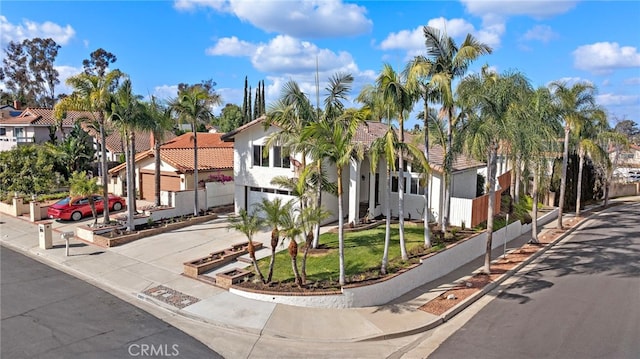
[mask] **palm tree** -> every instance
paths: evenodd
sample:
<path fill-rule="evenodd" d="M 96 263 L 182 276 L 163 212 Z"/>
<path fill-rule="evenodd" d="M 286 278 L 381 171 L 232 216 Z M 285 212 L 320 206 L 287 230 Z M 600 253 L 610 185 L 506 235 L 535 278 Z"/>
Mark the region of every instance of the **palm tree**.
<path fill-rule="evenodd" d="M 161 191 L 161 175 L 160 170 L 161 166 L 160 149 L 161 145 L 165 142 L 167 134 L 174 126 L 175 122 L 171 115 L 171 109 L 167 107 L 162 106 L 155 97 L 152 96 L 150 102 L 146 104 L 146 110 L 152 121 L 152 125 L 150 130 L 153 135 L 154 165 L 154 183 L 155 205 L 160 207 L 161 203 L 160 193 Z"/>
<path fill-rule="evenodd" d="M 511 139 L 514 132 L 513 128 L 517 126 L 510 112 L 513 104 L 525 98 L 530 92 L 530 86 L 526 78 L 518 72 L 500 74 L 489 72 L 485 66 L 480 75 L 473 75 L 463 79 L 458 87 L 457 92 L 460 103 L 465 110 L 469 121 L 465 130 L 464 146 L 467 152 L 477 158 L 487 155 L 487 175 L 489 187 L 486 252 L 483 270 L 486 274 L 490 274 L 490 269 L 493 229 L 493 216 L 495 201 L 496 163 L 497 152 L 501 141 Z"/>
<path fill-rule="evenodd" d="M 307 277 L 306 270 L 306 264 L 309 251 L 312 246 L 312 244 L 314 237 L 313 229 L 318 227 L 321 222 L 329 217 L 330 213 L 322 207 L 309 206 L 305 208 L 298 213 L 305 240 L 305 244 L 301 266 L 301 280 L 304 285 Z"/>
<path fill-rule="evenodd" d="M 562 230 L 562 219 L 564 206 L 566 186 L 566 181 L 570 135 L 572 130 L 578 131 L 583 125 L 592 115 L 594 110 L 597 110 L 595 106 L 595 88 L 592 84 L 584 82 L 579 82 L 569 86 L 565 81 L 556 81 L 550 85 L 562 118 L 564 122 L 564 146 L 559 200 L 559 212 L 557 220 L 557 228 Z"/>
<path fill-rule="evenodd" d="M 112 104 L 112 111 L 111 120 L 113 124 L 119 131 L 125 145 L 125 155 L 127 186 L 127 194 L 128 230 L 132 232 L 135 228 L 133 221 L 133 217 L 136 211 L 135 198 L 136 191 L 135 184 L 135 131 L 147 127 L 149 120 L 144 106 L 140 101 L 143 96 L 134 95 L 132 91 L 131 80 L 125 79 L 116 92 L 114 96 L 114 101 Z"/>
<path fill-rule="evenodd" d="M 255 270 L 262 282 L 266 283 L 265 279 L 257 263 L 255 252 L 255 248 L 252 241 L 254 234 L 258 232 L 262 225 L 262 220 L 254 213 L 250 214 L 244 209 L 240 209 L 238 217 L 231 217 L 229 220 L 229 224 L 228 229 L 233 229 L 243 233 L 248 238 L 248 252 Z"/>
<path fill-rule="evenodd" d="M 283 233 L 285 238 L 289 238 L 290 240 L 288 250 L 291 260 L 292 269 L 294 274 L 295 282 L 298 287 L 302 287 L 302 280 L 298 270 L 297 262 L 298 246 L 296 239 L 302 232 L 302 226 L 299 219 L 299 216 L 295 216 L 294 211 L 290 210 L 281 217 L 281 233 Z"/>
<path fill-rule="evenodd" d="M 94 228 L 97 224 L 97 213 L 95 204 L 94 200 L 94 196 L 98 191 L 100 187 L 97 184 L 97 177 L 89 178 L 84 170 L 80 172 L 73 172 L 69 179 L 70 191 L 70 195 L 72 198 L 77 196 L 82 197 L 87 197 L 92 213 L 94 221 L 92 225 Z"/>
<path fill-rule="evenodd" d="M 302 133 L 302 140 L 315 141 L 319 151 L 326 160 L 335 165 L 337 176 L 338 218 L 338 225 L 340 286 L 346 284 L 345 275 L 344 250 L 344 222 L 342 198 L 343 192 L 343 168 L 352 162 L 362 160 L 363 152 L 361 145 L 353 141 L 357 128 L 363 121 L 359 112 L 355 111 L 347 111 L 337 120 L 333 122 L 325 121 L 318 122 L 311 124 L 304 129 Z"/>
<path fill-rule="evenodd" d="M 257 210 L 264 214 L 264 223 L 272 228 L 271 237 L 271 256 L 268 275 L 265 283 L 271 283 L 275 260 L 276 249 L 280 239 L 280 232 L 279 228 L 282 224 L 282 219 L 291 211 L 293 202 L 289 201 L 283 204 L 282 198 L 277 197 L 270 201 L 263 197 L 262 202 L 255 204 Z"/>
<path fill-rule="evenodd" d="M 87 112 L 87 116 L 79 120 L 89 121 L 95 123 L 98 128 L 100 136 L 101 160 L 101 179 L 103 203 L 104 210 L 103 215 L 103 223 L 109 224 L 108 193 L 108 173 L 106 151 L 106 130 L 105 126 L 110 115 L 112 99 L 112 93 L 123 73 L 118 70 L 113 70 L 103 76 L 99 76 L 82 73 L 67 79 L 66 83 L 73 89 L 73 93 L 63 99 L 54 106 L 54 114 L 56 118 L 63 118 L 67 111 L 83 111 Z"/>
<path fill-rule="evenodd" d="M 438 95 L 442 103 L 440 115 L 447 119 L 447 139 L 445 148 L 444 169 L 444 176 L 445 196 L 441 212 L 443 216 L 442 228 L 444 229 L 448 226 L 451 178 L 453 158 L 453 148 L 452 150 L 455 107 L 454 94 L 451 83 L 457 78 L 463 78 L 472 62 L 483 55 L 492 53 L 492 48 L 468 34 L 459 48 L 454 40 L 445 33 L 434 27 L 426 26 L 423 29 L 427 54 L 426 58 L 431 61 L 430 72 L 438 81 L 433 81 L 437 88 Z"/>
<path fill-rule="evenodd" d="M 211 106 L 221 104 L 221 99 L 219 95 L 210 92 L 203 86 L 199 85 L 195 85 L 186 88 L 178 94 L 178 98 L 171 101 L 170 106 L 172 110 L 177 114 L 180 122 L 185 122 L 190 123 L 193 135 L 194 149 L 193 159 L 194 163 L 194 172 L 193 176 L 194 184 L 194 217 L 197 217 L 199 213 L 198 194 L 198 155 L 197 132 L 198 124 L 202 122 L 209 123 L 213 115 L 211 112 Z"/>
<path fill-rule="evenodd" d="M 409 90 L 418 93 L 422 100 L 424 108 L 422 114 L 424 134 L 424 157 L 429 164 L 429 124 L 431 113 L 429 110 L 429 103 L 440 100 L 439 92 L 436 85 L 446 83 L 446 77 L 442 73 L 434 74 L 432 70 L 435 66 L 430 60 L 423 56 L 415 56 L 407 65 L 403 73 L 407 80 L 407 86 Z M 430 214 L 429 203 L 429 177 L 427 176 L 424 181 L 424 212 L 423 216 L 424 226 L 424 236 L 425 248 L 431 247 L 431 243 L 429 225 Z"/>
<path fill-rule="evenodd" d="M 381 73 L 377 78 L 376 83 L 384 98 L 389 107 L 390 113 L 397 117 L 399 125 L 399 142 L 404 144 L 404 114 L 410 112 L 415 101 L 415 95 L 409 91 L 406 85 L 406 79 L 402 78 L 389 64 L 385 64 Z M 401 252 L 402 260 L 408 260 L 408 255 L 406 251 L 404 232 L 404 189 L 405 185 L 404 174 L 404 155 L 401 150 L 398 154 L 398 177 L 399 229 Z"/>

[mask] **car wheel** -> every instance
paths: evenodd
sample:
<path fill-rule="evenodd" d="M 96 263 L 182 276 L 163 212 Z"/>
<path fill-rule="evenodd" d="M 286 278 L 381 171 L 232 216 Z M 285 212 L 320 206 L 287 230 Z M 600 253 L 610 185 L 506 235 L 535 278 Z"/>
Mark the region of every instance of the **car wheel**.
<path fill-rule="evenodd" d="M 79 221 L 82 217 L 82 213 L 77 211 L 72 213 L 71 218 L 74 221 Z"/>
<path fill-rule="evenodd" d="M 114 211 L 118 211 L 122 209 L 122 204 L 118 202 L 116 202 L 115 204 L 114 202 L 113 209 Z"/>

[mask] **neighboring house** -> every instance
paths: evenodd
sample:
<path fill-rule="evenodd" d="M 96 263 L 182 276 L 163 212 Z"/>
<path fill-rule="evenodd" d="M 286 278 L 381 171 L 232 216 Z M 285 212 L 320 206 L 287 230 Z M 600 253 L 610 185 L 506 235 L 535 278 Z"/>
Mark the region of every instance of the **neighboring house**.
<path fill-rule="evenodd" d="M 168 191 L 173 192 L 193 189 L 194 160 L 193 153 L 193 133 L 189 132 L 164 143 L 160 148 L 161 168 L 161 191 Z M 201 186 L 220 175 L 233 176 L 233 143 L 223 142 L 220 138 L 222 134 L 218 133 L 198 133 L 198 176 Z M 138 154 L 135 159 L 136 166 L 136 182 L 139 193 L 139 198 L 151 201 L 155 200 L 155 158 L 153 149 Z M 111 177 L 109 191 L 119 195 L 125 195 L 126 187 L 126 165 L 123 163 L 109 170 Z"/>
<path fill-rule="evenodd" d="M 609 151 L 609 156 L 615 167 L 614 175 L 618 180 L 631 182 L 640 181 L 640 146 L 631 144 L 628 150 L 621 150 L 619 151 L 613 148 Z"/>
<path fill-rule="evenodd" d="M 28 108 L 21 111 L 10 106 L 8 107 L 4 106 L 0 112 L 0 151 L 6 151 L 23 144 L 40 143 L 50 141 L 53 135 L 57 139 L 62 139 L 63 135 L 58 128 L 57 123 L 53 116 L 53 111 L 49 109 L 39 108 Z M 76 120 L 85 114 L 82 112 L 70 111 L 62 122 L 62 128 L 65 133 L 70 132 Z"/>
<path fill-rule="evenodd" d="M 277 127 L 271 126 L 266 129 L 262 123 L 265 118 L 261 117 L 238 128 L 222 136 L 223 141 L 234 141 L 235 210 L 249 209 L 264 198 L 271 199 L 278 197 L 288 200 L 293 198 L 287 190 L 271 184 L 271 180 L 277 176 L 296 177 L 296 169 L 302 160 L 299 154 L 292 154 L 291 158 L 285 155 L 286 151 L 277 146 L 270 147 L 268 156 L 262 157 L 265 142 L 269 135 L 278 131 Z M 366 155 L 360 163 L 353 162 L 349 167 L 344 169 L 343 188 L 344 188 L 343 207 L 348 215 L 348 222 L 358 222 L 367 212 L 373 217 L 385 214 L 387 205 L 391 206 L 392 217 L 398 216 L 398 172 L 392 172 L 392 191 L 390 203 L 383 203 L 388 183 L 385 160 L 381 158 L 375 173 L 371 172 L 370 156 Z M 482 163 L 461 155 L 453 162 L 452 196 L 471 200 L 476 197 L 476 185 L 478 170 L 486 166 Z M 419 186 L 420 174 L 412 171 L 411 163 L 407 160 L 405 176 L 405 217 L 414 219 L 421 218 L 424 206 L 423 188 Z M 430 149 L 430 161 L 432 173 L 429 183 L 429 204 L 432 219 L 437 218 L 441 195 L 443 149 L 437 145 Z M 388 126 L 378 122 L 366 122 L 358 128 L 354 141 L 362 143 L 367 150 L 374 140 L 384 135 Z M 333 214 L 326 222 L 337 220 L 337 197 L 323 192 L 323 206 Z M 330 180 L 336 181 L 335 167 L 325 163 L 325 169 Z M 411 134 L 405 134 L 405 142 L 411 142 Z"/>

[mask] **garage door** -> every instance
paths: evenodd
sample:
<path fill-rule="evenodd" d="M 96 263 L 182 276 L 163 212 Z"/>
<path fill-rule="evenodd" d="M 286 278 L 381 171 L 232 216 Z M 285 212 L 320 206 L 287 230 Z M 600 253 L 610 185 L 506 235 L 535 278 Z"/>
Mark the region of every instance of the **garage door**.
<path fill-rule="evenodd" d="M 154 174 L 142 173 L 141 182 L 141 198 L 146 200 L 153 201 L 155 198 L 155 189 Z M 161 175 L 161 190 L 166 191 L 180 191 L 180 176 Z"/>

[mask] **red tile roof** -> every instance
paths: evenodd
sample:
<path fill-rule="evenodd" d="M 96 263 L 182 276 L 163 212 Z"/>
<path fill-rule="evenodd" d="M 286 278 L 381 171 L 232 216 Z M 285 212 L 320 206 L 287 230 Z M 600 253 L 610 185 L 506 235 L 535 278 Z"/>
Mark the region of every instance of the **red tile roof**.
<path fill-rule="evenodd" d="M 220 138 L 222 133 L 198 133 L 198 171 L 233 169 L 233 143 L 223 142 Z M 193 149 L 193 133 L 189 132 L 166 142 L 160 147 L 160 156 L 162 160 L 177 169 L 180 173 L 194 172 Z M 136 155 L 136 162 L 148 157 L 153 157 L 155 151 L 149 150 Z M 125 164 L 123 163 L 111 169 L 109 173 L 116 173 L 125 168 Z"/>
<path fill-rule="evenodd" d="M 57 124 L 57 121 L 54 116 L 52 109 L 38 108 L 27 108 L 18 116 L 0 119 L 0 123 L 5 124 L 23 125 L 44 126 L 49 126 Z M 68 111 L 65 118 L 63 120 L 63 126 L 71 128 L 76 121 L 86 118 L 92 118 L 91 113 L 82 111 Z"/>

